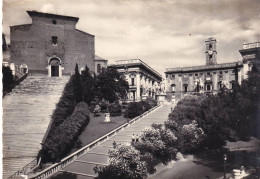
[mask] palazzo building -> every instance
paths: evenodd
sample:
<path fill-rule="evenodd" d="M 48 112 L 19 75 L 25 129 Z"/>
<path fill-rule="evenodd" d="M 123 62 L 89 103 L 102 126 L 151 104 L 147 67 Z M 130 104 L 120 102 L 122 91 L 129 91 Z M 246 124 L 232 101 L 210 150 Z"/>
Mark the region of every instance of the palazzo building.
<path fill-rule="evenodd" d="M 115 64 L 108 65 L 108 68 L 114 68 L 124 75 L 129 84 L 129 89 L 127 97 L 128 102 L 129 101 L 138 101 L 146 99 L 148 97 L 156 98 L 156 96 L 159 92 L 160 88 L 160 84 L 162 80 L 162 76 L 157 72 L 141 60 L 139 59 L 132 59 L 128 60 L 120 60 L 115 62 Z"/>
<path fill-rule="evenodd" d="M 173 101 L 182 99 L 185 95 L 196 93 L 209 93 L 216 94 L 219 90 L 225 86 L 227 89 L 232 90 L 234 87 L 235 83 L 241 84 L 242 80 L 247 79 L 247 72 L 251 70 L 252 64 L 260 62 L 260 43 L 258 42 L 250 44 L 244 44 L 243 48 L 240 52 L 243 58 L 243 61 L 228 63 L 217 64 L 217 60 L 216 39 L 212 37 L 205 41 L 206 45 L 205 56 L 206 54 L 206 65 L 200 66 L 183 67 L 175 68 L 167 68 L 165 73 L 166 75 L 166 93 L 168 101 Z"/>
<path fill-rule="evenodd" d="M 95 72 L 95 39 L 94 35 L 76 29 L 76 25 L 79 19 L 78 17 L 65 16 L 34 11 L 27 11 L 33 23 L 29 24 L 11 26 L 10 29 L 11 62 L 15 65 L 16 70 L 23 72 L 28 72 L 34 74 L 45 74 L 49 76 L 62 76 L 62 74 L 70 74 L 74 73 L 76 63 L 78 63 L 79 69 L 84 68 L 87 64 L 91 72 Z"/>

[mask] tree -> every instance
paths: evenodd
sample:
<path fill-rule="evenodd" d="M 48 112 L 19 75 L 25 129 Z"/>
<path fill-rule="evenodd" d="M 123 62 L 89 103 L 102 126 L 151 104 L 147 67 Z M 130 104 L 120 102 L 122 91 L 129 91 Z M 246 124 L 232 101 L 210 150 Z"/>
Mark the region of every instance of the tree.
<path fill-rule="evenodd" d="M 98 172 L 99 175 L 98 178 L 103 179 L 141 179 L 146 177 L 147 175 L 147 166 L 146 162 L 142 161 L 141 160 L 140 156 L 140 152 L 133 147 L 131 146 L 121 145 L 123 146 L 116 146 L 116 150 L 109 151 L 109 158 L 110 158 L 108 166 L 97 168 L 96 166 L 94 169 L 95 172 Z"/>
<path fill-rule="evenodd" d="M 125 79 L 124 75 L 120 74 L 116 69 L 110 68 L 107 69 L 103 68 L 101 73 L 97 76 L 97 87 L 100 100 L 101 99 L 105 98 L 104 99 L 109 101 L 111 103 L 118 99 L 122 99 L 126 97 L 129 86 L 127 81 Z"/>
<path fill-rule="evenodd" d="M 90 105 L 90 103 L 94 98 L 95 87 L 95 83 L 94 78 L 89 71 L 89 69 L 87 65 L 85 66 L 85 70 L 82 71 L 82 77 L 81 75 L 82 82 L 83 98 L 84 101 L 89 105 Z"/>
<path fill-rule="evenodd" d="M 2 66 L 3 80 L 3 87 L 5 88 L 9 86 L 13 83 L 13 79 L 12 70 L 11 71 L 10 67 Z"/>
<path fill-rule="evenodd" d="M 78 103 L 82 101 L 83 100 L 82 95 L 83 92 L 82 91 L 81 76 L 79 73 L 78 66 L 77 62 L 75 68 L 75 73 L 73 77 L 73 90 L 74 96 L 76 103 Z"/>

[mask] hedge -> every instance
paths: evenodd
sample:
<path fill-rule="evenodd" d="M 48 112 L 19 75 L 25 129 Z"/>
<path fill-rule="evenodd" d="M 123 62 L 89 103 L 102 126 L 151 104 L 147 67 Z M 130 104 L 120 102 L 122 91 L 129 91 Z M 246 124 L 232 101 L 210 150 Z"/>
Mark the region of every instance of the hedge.
<path fill-rule="evenodd" d="M 125 111 L 124 117 L 129 118 L 133 118 L 140 115 L 146 111 L 147 111 L 155 106 L 156 106 L 157 103 L 155 99 L 149 98 L 148 97 L 145 101 L 135 102 L 133 102 L 129 103 Z"/>
<path fill-rule="evenodd" d="M 89 113 L 88 106 L 85 102 L 80 102 L 75 108 L 73 114 L 60 124 L 53 133 L 53 135 L 49 136 L 49 137 L 43 145 L 39 155 L 42 157 L 42 161 L 43 163 L 52 162 L 58 162 L 70 152 L 71 148 L 74 145 L 71 145 L 80 134 L 82 130 L 88 124 L 89 120 Z"/>
<path fill-rule="evenodd" d="M 73 79 L 71 76 L 70 79 L 67 84 L 66 84 L 61 97 L 58 103 L 56 104 L 56 108 L 53 113 L 51 119 L 52 123 L 51 121 L 49 132 L 47 131 L 48 133 L 47 138 L 49 138 L 49 136 L 52 136 L 57 127 L 66 119 L 72 114 L 75 108 L 76 104 L 73 92 Z"/>

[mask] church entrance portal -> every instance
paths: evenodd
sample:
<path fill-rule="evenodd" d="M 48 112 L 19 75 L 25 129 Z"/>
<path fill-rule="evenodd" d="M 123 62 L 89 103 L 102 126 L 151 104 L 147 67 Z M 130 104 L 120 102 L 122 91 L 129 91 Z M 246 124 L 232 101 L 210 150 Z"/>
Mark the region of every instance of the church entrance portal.
<path fill-rule="evenodd" d="M 51 58 L 49 62 L 49 76 L 54 77 L 59 77 L 61 76 L 60 72 L 61 74 L 61 68 L 60 70 L 61 66 L 60 66 L 61 64 L 60 59 L 53 57 L 55 58 Z"/>

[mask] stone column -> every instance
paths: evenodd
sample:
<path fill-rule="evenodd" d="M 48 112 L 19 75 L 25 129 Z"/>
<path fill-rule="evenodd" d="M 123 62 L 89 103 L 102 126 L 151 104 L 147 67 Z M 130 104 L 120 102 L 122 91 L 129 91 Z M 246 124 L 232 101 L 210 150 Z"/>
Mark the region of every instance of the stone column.
<path fill-rule="evenodd" d="M 238 69 L 238 82 L 240 86 L 242 81 L 241 76 L 241 69 Z"/>
<path fill-rule="evenodd" d="M 51 65 L 48 65 L 48 67 L 46 67 L 48 70 L 48 77 L 51 77 Z"/>
<path fill-rule="evenodd" d="M 140 73 L 137 73 L 136 76 L 136 100 L 139 101 L 140 101 Z"/>

